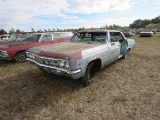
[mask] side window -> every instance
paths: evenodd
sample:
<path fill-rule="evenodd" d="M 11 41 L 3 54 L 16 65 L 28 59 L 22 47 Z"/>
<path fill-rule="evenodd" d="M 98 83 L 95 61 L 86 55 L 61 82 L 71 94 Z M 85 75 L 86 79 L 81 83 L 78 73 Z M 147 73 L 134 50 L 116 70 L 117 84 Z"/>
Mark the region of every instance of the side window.
<path fill-rule="evenodd" d="M 44 36 L 43 34 L 41 41 L 47 41 L 52 40 L 52 38 L 51 34 L 45 34 Z"/>
<path fill-rule="evenodd" d="M 116 42 L 120 41 L 124 39 L 120 32 L 110 32 L 110 36 L 111 42 Z"/>
<path fill-rule="evenodd" d="M 54 41 L 56 39 L 60 39 L 61 37 L 57 34 L 53 34 Z"/>
<path fill-rule="evenodd" d="M 74 35 L 73 34 L 72 32 L 68 33 L 61 33 L 61 35 L 65 38 L 70 38 Z"/>

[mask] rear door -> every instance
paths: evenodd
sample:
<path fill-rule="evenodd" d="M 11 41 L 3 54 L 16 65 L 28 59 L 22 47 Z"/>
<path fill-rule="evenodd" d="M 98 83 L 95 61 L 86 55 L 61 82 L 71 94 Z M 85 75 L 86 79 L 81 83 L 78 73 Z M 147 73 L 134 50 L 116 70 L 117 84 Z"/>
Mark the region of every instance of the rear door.
<path fill-rule="evenodd" d="M 53 40 L 53 36 L 50 34 L 43 34 L 40 40 L 39 41 L 40 43 L 45 44 L 51 44 Z"/>

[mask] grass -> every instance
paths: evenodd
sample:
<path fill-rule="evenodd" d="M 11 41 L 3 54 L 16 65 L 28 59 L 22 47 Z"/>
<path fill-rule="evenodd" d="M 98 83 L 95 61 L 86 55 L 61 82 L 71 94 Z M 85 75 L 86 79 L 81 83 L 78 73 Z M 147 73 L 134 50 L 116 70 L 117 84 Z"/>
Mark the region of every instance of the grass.
<path fill-rule="evenodd" d="M 133 119 L 156 120 L 160 119 L 160 33 L 158 33 L 152 37 L 141 38 L 137 35 L 133 36 L 136 41 L 136 45 L 135 49 L 130 52 L 128 58 L 125 60 L 119 60 L 105 68 L 99 71 L 96 75 L 92 84 L 84 89 L 79 83 L 78 80 L 73 80 L 69 78 L 56 76 L 42 73 L 37 67 L 27 62 L 22 64 L 9 61 L 0 61 L 0 119 L 9 120 L 25 119 L 30 120 L 42 120 L 47 119 L 74 120 L 72 119 L 81 120 L 101 120 L 120 119 L 131 120 Z"/>

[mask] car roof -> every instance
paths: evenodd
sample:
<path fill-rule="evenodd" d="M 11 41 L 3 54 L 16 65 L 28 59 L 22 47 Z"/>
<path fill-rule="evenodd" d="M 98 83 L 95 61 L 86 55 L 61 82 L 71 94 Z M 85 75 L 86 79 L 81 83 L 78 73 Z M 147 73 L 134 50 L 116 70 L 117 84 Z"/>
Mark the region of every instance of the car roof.
<path fill-rule="evenodd" d="M 84 30 L 82 31 L 77 31 L 80 32 L 121 32 L 117 30 Z"/>
<path fill-rule="evenodd" d="M 35 34 L 47 34 L 60 33 L 73 33 L 68 31 L 66 32 L 52 32 L 40 33 L 32 33 Z"/>

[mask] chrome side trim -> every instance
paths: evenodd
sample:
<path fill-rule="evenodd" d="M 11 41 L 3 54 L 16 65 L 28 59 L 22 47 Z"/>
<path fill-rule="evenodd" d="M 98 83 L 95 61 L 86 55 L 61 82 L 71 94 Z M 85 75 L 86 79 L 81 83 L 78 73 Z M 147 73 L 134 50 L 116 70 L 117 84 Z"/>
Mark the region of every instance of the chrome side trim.
<path fill-rule="evenodd" d="M 64 72 L 70 75 L 76 74 L 81 72 L 81 69 L 80 69 L 73 71 L 67 70 L 62 68 L 58 68 L 53 66 L 46 65 L 36 62 L 36 61 L 29 58 L 26 58 L 26 60 L 34 63 L 38 65 L 38 66 L 45 67 L 52 69 L 59 70 Z"/>

